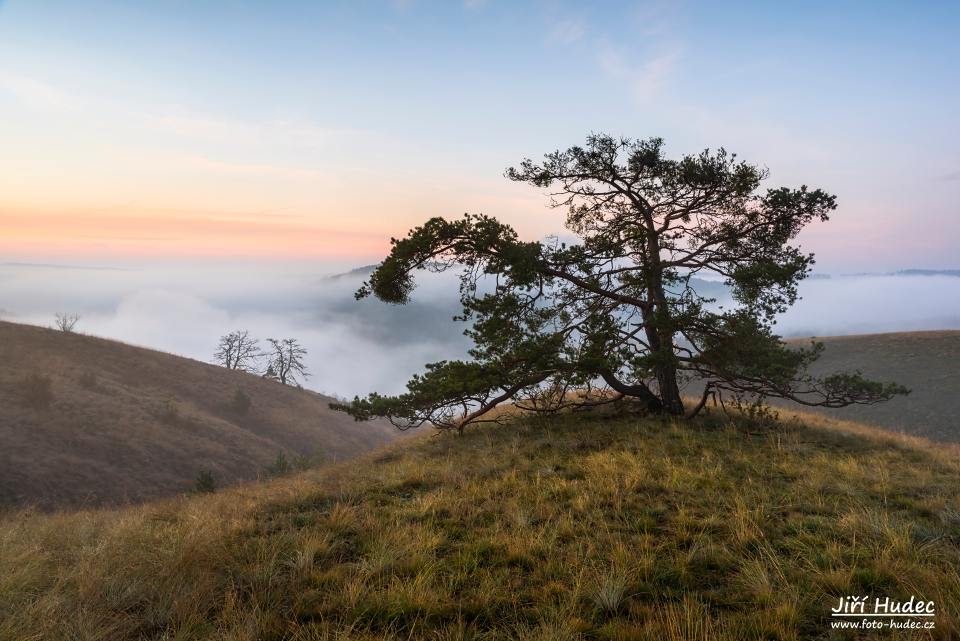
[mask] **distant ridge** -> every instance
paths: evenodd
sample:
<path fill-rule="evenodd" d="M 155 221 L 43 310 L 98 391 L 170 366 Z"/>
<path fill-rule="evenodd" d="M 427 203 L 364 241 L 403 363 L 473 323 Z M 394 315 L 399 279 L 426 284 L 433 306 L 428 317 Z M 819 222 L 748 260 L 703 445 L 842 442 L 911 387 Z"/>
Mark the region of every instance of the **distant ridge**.
<path fill-rule="evenodd" d="M 947 276 L 960 277 L 960 269 L 937 270 L 921 269 L 907 269 L 895 272 L 891 275 L 907 275 L 930 276 L 936 276 L 940 275 Z"/>
<path fill-rule="evenodd" d="M 330 275 L 325 277 L 325 280 L 335 281 L 338 280 L 352 278 L 363 277 L 371 275 L 378 265 L 366 265 L 352 269 L 346 272 Z"/>
<path fill-rule="evenodd" d="M 801 408 L 841 419 L 855 421 L 944 442 L 960 442 L 960 334 L 960 330 L 941 330 L 854 335 L 815 338 L 825 344 L 825 350 L 821 358 L 813 364 L 812 372 L 822 374 L 839 371 L 861 370 L 869 379 L 900 382 L 913 390 L 908 396 L 897 397 L 888 402 L 867 406 L 854 406 L 834 410 L 811 408 Z M 795 344 L 807 344 L 810 339 L 795 338 L 787 342 Z"/>
<path fill-rule="evenodd" d="M 897 276 L 941 276 L 960 277 L 960 269 L 944 269 L 940 270 L 930 269 L 911 269 L 913 268 L 889 272 L 862 272 L 838 275 L 838 277 L 874 277 Z M 831 277 L 827 275 L 820 275 L 820 277 Z"/>

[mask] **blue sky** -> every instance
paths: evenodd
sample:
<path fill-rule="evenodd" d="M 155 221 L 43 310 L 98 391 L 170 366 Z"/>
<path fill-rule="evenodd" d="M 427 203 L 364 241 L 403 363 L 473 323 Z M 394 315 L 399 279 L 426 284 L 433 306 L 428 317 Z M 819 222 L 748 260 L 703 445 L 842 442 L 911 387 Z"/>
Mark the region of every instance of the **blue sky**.
<path fill-rule="evenodd" d="M 560 229 L 561 217 L 544 209 L 544 196 L 501 179 L 505 165 L 581 141 L 590 130 L 641 137 L 662 135 L 675 155 L 721 145 L 771 169 L 771 185 L 810 183 L 838 194 L 840 207 L 833 221 L 804 233 L 804 246 L 816 252 L 825 271 L 959 266 L 960 244 L 960 99 L 960 6 L 956 3 L 780 3 L 616 2 L 593 3 L 477 1 L 459 2 L 74 2 L 11 0 L 0 4 L 0 191 L 0 229 L 13 230 L 0 250 L 18 258 L 51 260 L 79 256 L 276 255 L 291 251 L 302 257 L 376 258 L 389 238 L 432 215 L 454 216 L 468 210 L 498 215 L 531 238 Z"/>

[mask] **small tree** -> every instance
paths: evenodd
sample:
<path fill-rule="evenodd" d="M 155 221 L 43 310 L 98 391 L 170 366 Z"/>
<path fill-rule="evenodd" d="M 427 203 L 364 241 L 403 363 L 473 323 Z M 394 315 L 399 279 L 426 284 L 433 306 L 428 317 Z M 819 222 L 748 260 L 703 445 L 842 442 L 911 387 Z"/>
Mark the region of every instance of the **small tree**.
<path fill-rule="evenodd" d="M 55 314 L 55 328 L 65 333 L 72 333 L 80 319 L 80 314 L 64 313 L 59 312 Z"/>
<path fill-rule="evenodd" d="M 788 348 L 773 331 L 774 318 L 797 300 L 797 285 L 809 272 L 814 258 L 790 243 L 810 221 L 826 221 L 836 199 L 822 190 L 778 188 L 758 191 L 768 172 L 720 149 L 672 160 L 664 156 L 662 139 L 634 140 L 591 134 L 585 145 L 547 154 L 541 163 L 528 159 L 505 173 L 508 179 L 550 189 L 552 207 L 566 210 L 566 228 L 578 241 L 523 242 L 512 228 L 486 215 L 468 215 L 456 221 L 435 217 L 397 241 L 356 297 L 374 295 L 386 302 L 402 305 L 410 299 L 416 270 L 461 270 L 462 319 L 474 321 L 466 333 L 474 342 L 469 359 L 431 363 L 408 383 L 408 392 L 395 397 L 372 395 L 332 406 L 362 420 L 384 416 L 403 429 L 428 423 L 445 429 L 491 420 L 490 411 L 506 400 L 533 411 L 552 412 L 565 407 L 630 399 L 652 413 L 682 416 L 686 409 L 680 390 L 686 381 L 700 380 L 706 389 L 688 415 L 695 415 L 713 393 L 793 400 L 804 405 L 834 407 L 881 402 L 908 390 L 896 384 L 867 381 L 857 371 L 816 378 L 806 371 L 824 347 L 817 343 L 806 349 Z M 705 274 L 726 280 L 736 304 L 725 310 L 699 292 L 696 277 Z"/>
<path fill-rule="evenodd" d="M 271 345 L 267 355 L 269 362 L 265 377 L 274 379 L 285 385 L 298 385 L 297 377 L 308 378 L 309 376 L 303 360 L 308 351 L 300 345 L 296 339 L 289 338 L 285 339 L 278 339 L 268 338 L 267 342 Z"/>
<path fill-rule="evenodd" d="M 258 340 L 250 336 L 248 330 L 237 330 L 221 337 L 214 357 L 218 364 L 229 369 L 251 372 L 257 370 L 257 362 L 262 356 Z"/>
<path fill-rule="evenodd" d="M 252 403 L 250 396 L 242 389 L 238 387 L 235 390 L 230 403 L 230 410 L 237 415 L 244 416 L 249 413 Z"/>
<path fill-rule="evenodd" d="M 286 456 L 283 451 L 279 451 L 273 462 L 264 469 L 264 472 L 267 477 L 276 477 L 288 475 L 294 471 L 294 467 Z"/>
<path fill-rule="evenodd" d="M 194 484 L 194 493 L 212 493 L 216 491 L 217 487 L 216 480 L 211 470 L 201 470 L 198 474 Z"/>

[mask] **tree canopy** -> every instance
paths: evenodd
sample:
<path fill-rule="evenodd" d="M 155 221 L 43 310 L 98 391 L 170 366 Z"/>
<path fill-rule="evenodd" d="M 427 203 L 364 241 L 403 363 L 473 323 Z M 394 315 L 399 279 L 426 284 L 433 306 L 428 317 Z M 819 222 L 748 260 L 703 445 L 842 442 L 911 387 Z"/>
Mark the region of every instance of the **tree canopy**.
<path fill-rule="evenodd" d="M 543 412 L 628 398 L 652 413 L 684 415 L 683 387 L 694 379 L 703 389 L 701 400 L 689 413 L 696 414 L 711 393 L 789 399 L 808 405 L 835 407 L 879 402 L 908 391 L 896 384 L 868 381 L 856 371 L 817 378 L 807 372 L 824 347 L 816 342 L 805 348 L 787 347 L 774 332 L 774 319 L 796 301 L 798 283 L 809 274 L 814 258 L 792 243 L 807 223 L 826 220 L 836 206 L 836 198 L 820 189 L 761 188 L 768 172 L 721 149 L 669 160 L 664 154 L 662 138 L 636 140 L 599 134 L 589 136 L 584 145 L 550 153 L 538 162 L 528 159 L 506 171 L 506 178 L 549 190 L 551 207 L 565 211 L 568 240 L 522 241 L 511 227 L 490 216 L 468 214 L 458 219 L 433 218 L 392 243 L 392 250 L 356 295 L 360 298 L 372 295 L 390 304 L 408 303 L 417 271 L 460 270 L 461 320 L 472 322 L 466 333 L 474 342 L 468 358 L 427 364 L 425 373 L 413 376 L 405 393 L 393 397 L 376 394 L 333 406 L 361 420 L 384 416 L 403 429 L 430 423 L 439 428 L 457 428 L 492 419 L 491 410 L 508 399 L 524 409 Z M 735 302 L 726 308 L 697 291 L 704 278 L 725 281 Z"/>

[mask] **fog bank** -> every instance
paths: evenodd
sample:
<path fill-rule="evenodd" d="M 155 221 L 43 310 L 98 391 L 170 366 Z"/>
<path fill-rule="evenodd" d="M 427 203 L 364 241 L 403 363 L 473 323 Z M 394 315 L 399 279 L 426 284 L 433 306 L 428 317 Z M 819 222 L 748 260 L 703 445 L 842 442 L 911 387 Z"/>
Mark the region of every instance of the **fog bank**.
<path fill-rule="evenodd" d="M 352 295 L 365 276 L 355 273 L 330 279 L 331 265 L 318 264 L 311 266 L 195 266 L 112 269 L 0 264 L 0 316 L 5 320 L 50 326 L 56 312 L 80 313 L 79 331 L 210 362 L 219 337 L 233 329 L 247 329 L 258 339 L 296 337 L 308 350 L 307 365 L 312 375 L 305 387 L 331 394 L 350 396 L 375 390 L 390 393 L 401 391 L 410 375 L 421 370 L 426 362 L 465 356 L 468 345 L 462 333 L 465 326 L 450 319 L 459 309 L 455 274 L 422 275 L 410 306 L 391 306 L 369 299 L 357 302 Z M 802 299 L 778 321 L 777 331 L 786 337 L 817 336 L 933 329 L 960 329 L 960 277 L 918 276 L 852 276 L 810 279 L 801 286 Z"/>

